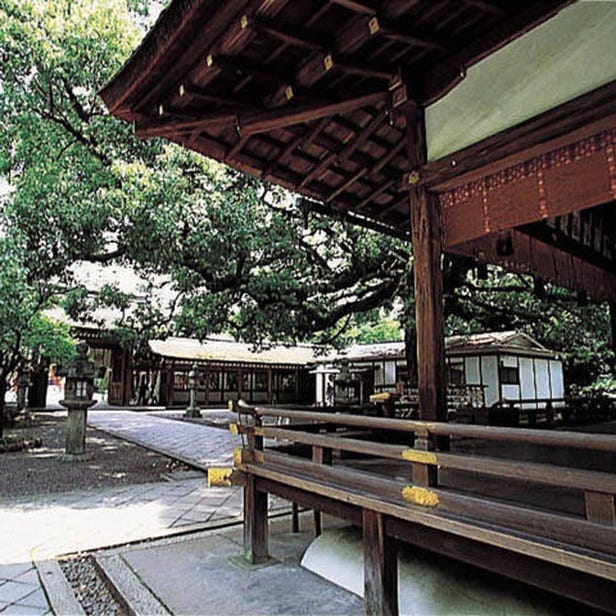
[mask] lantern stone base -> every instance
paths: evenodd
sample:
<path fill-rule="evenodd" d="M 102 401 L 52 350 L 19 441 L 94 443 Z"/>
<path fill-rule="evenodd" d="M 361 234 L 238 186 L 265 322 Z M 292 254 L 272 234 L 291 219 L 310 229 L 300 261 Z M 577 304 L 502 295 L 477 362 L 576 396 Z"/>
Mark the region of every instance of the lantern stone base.
<path fill-rule="evenodd" d="M 85 459 L 86 454 L 85 449 L 87 406 L 81 405 L 81 408 L 68 408 L 68 414 L 65 438 L 65 452 L 61 458 L 62 459 L 66 458 L 65 461 L 76 461 L 79 459 Z M 66 404 L 66 400 L 61 402 Z"/>
<path fill-rule="evenodd" d="M 185 412 L 184 415 L 185 417 L 196 418 L 201 418 L 202 416 L 201 411 L 199 407 L 188 407 Z"/>

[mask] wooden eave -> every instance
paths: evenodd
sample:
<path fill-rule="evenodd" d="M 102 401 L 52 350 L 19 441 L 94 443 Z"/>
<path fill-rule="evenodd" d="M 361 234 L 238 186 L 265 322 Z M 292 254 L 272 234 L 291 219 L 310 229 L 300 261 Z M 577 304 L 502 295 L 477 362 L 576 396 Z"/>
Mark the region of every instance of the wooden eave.
<path fill-rule="evenodd" d="M 409 100 L 422 107 L 438 99 L 463 79 L 467 68 L 557 13 L 570 1 L 495 0 L 450 2 L 430 0 L 396 0 L 382 3 L 350 0 L 299 1 L 280 0 L 175 0 L 162 14 L 155 27 L 101 95 L 112 113 L 135 124 L 137 134 L 146 137 L 161 136 L 246 172 L 281 185 L 332 208 L 375 220 L 387 228 L 408 233 L 408 176 L 406 116 L 402 109 Z M 431 182 L 442 170 L 434 163 L 429 169 Z"/>

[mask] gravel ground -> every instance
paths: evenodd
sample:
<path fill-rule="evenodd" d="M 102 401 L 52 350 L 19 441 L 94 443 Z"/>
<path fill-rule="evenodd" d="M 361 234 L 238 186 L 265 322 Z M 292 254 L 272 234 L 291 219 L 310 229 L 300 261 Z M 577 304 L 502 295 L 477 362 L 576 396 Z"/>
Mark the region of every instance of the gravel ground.
<path fill-rule="evenodd" d="M 94 565 L 92 556 L 87 555 L 78 555 L 72 558 L 60 561 L 60 565 L 64 574 L 72 588 L 73 592 L 87 615 L 122 615 L 127 614 L 109 591 Z"/>
<path fill-rule="evenodd" d="M 6 434 L 19 434 L 29 438 L 42 437 L 43 447 L 27 451 L 0 453 L 0 497 L 10 497 L 31 496 L 68 491 L 79 489 L 83 490 L 151 482 L 161 480 L 161 474 L 182 470 L 189 470 L 188 466 L 135 445 L 90 428 L 87 429 L 86 451 L 91 455 L 87 461 L 76 463 L 61 462 L 58 457 L 64 450 L 64 433 L 66 418 L 50 413 L 39 413 L 34 416 L 34 425 L 30 427 L 18 427 L 6 430 Z"/>

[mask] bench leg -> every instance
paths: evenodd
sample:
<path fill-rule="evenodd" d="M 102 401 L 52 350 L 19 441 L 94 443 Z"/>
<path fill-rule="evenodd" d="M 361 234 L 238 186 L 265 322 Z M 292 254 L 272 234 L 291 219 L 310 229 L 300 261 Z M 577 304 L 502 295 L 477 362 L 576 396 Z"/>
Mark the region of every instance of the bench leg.
<path fill-rule="evenodd" d="M 398 569 L 396 540 L 386 536 L 384 524 L 384 516 L 380 513 L 364 509 L 362 513 L 363 529 L 364 577 L 364 603 L 366 616 L 380 615 L 387 616 L 398 616 Z"/>
<path fill-rule="evenodd" d="M 268 494 L 257 490 L 256 485 L 256 479 L 253 475 L 248 475 L 244 491 L 244 556 L 249 563 L 254 564 L 265 562 L 268 557 Z"/>

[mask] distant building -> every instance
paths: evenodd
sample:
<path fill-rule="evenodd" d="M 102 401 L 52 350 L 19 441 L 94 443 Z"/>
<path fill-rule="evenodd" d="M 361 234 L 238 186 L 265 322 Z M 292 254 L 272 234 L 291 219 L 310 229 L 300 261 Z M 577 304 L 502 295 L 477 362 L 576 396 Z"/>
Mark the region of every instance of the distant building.
<path fill-rule="evenodd" d="M 545 407 L 547 400 L 555 401 L 564 398 L 564 386 L 562 362 L 556 353 L 547 349 L 527 334 L 511 331 L 447 337 L 446 342 L 447 365 L 450 385 L 463 386 L 480 389 L 484 405 L 488 407 L 511 401 L 521 402 L 528 401 L 523 407 Z M 315 399 L 318 406 L 334 405 L 335 381 L 338 363 L 343 359 L 349 360 L 351 372 L 359 383 L 359 404 L 366 403 L 370 394 L 379 391 L 396 391 L 409 385 L 404 342 L 399 341 L 354 346 L 320 360 L 314 372 L 316 383 Z"/>
<path fill-rule="evenodd" d="M 170 338 L 165 340 L 154 340 L 149 343 L 151 354 L 150 363 L 146 369 L 138 370 L 138 382 L 146 379 L 154 402 L 168 407 L 185 406 L 188 402 L 188 374 L 193 364 L 197 364 L 199 376 L 198 404 L 205 406 L 224 406 L 230 400 L 241 398 L 250 403 L 278 404 L 310 404 L 314 403 L 315 379 L 306 368 L 315 361 L 315 349 L 309 345 L 290 346 L 277 345 L 261 350 L 256 350 L 250 345 L 223 338 L 208 339 L 202 342 L 185 338 Z"/>

